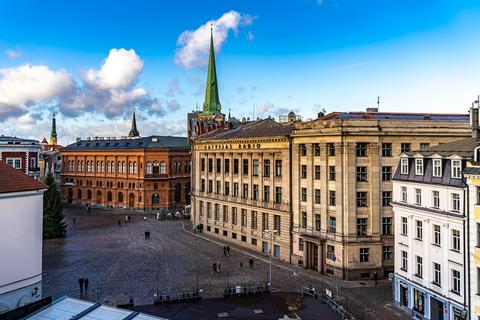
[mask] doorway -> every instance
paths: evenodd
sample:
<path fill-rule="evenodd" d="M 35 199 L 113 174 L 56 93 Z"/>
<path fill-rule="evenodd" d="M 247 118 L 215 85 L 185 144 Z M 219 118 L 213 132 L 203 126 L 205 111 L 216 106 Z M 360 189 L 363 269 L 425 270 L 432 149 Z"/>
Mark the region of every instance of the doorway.
<path fill-rule="evenodd" d="M 319 271 L 319 245 L 314 243 L 306 241 L 306 267 L 309 269 L 316 270 L 314 271 Z"/>
<path fill-rule="evenodd" d="M 443 302 L 440 301 L 432 297 L 430 297 L 430 308 L 431 320 L 442 320 L 444 319 L 443 314 L 444 316 L 444 312 L 443 308 L 444 308 Z"/>
<path fill-rule="evenodd" d="M 130 193 L 129 196 L 129 207 L 134 207 L 134 205 L 135 197 L 133 193 Z"/>
<path fill-rule="evenodd" d="M 408 288 L 402 285 L 400 285 L 400 305 L 408 309 Z"/>

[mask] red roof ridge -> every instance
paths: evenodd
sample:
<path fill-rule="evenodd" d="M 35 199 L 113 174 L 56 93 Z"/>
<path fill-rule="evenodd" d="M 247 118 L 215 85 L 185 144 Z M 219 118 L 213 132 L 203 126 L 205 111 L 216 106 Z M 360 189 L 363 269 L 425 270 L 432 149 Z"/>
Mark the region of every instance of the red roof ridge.
<path fill-rule="evenodd" d="M 41 190 L 48 189 L 48 186 L 41 182 L 36 180 L 17 169 L 12 168 L 4 162 L 0 160 L 0 193 L 6 193 L 26 191 Z"/>

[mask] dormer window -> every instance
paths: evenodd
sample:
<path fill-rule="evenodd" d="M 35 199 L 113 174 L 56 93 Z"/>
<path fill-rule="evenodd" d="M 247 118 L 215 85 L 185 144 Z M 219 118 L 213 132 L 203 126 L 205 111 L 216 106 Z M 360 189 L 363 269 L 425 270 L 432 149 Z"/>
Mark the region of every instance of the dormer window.
<path fill-rule="evenodd" d="M 461 178 L 461 160 L 452 160 L 452 178 Z"/>
<path fill-rule="evenodd" d="M 409 169 L 408 166 L 408 158 L 401 158 L 401 174 L 408 174 Z"/>
<path fill-rule="evenodd" d="M 415 159 L 415 174 L 418 175 L 423 175 L 423 159 L 419 158 L 421 159 Z"/>
<path fill-rule="evenodd" d="M 442 175 L 442 160 L 440 159 L 434 159 L 432 160 L 433 164 L 433 176 L 436 177 L 441 177 Z"/>

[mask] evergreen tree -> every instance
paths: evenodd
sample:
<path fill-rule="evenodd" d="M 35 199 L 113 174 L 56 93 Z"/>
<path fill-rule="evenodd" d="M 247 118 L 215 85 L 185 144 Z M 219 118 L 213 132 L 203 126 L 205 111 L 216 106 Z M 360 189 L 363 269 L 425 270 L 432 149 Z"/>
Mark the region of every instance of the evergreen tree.
<path fill-rule="evenodd" d="M 48 189 L 44 192 L 43 211 L 43 239 L 50 239 L 63 237 L 65 234 L 65 230 L 66 226 L 64 220 L 63 209 L 59 194 L 53 174 L 49 173 L 45 180 L 46 185 L 47 183 Z"/>

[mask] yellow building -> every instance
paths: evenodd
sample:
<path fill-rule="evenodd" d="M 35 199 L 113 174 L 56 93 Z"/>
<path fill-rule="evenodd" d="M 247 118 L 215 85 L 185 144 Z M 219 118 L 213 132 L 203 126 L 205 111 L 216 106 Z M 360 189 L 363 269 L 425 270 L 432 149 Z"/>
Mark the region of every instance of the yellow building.
<path fill-rule="evenodd" d="M 378 279 L 393 271 L 393 229 L 393 212 L 389 204 L 392 198 L 392 186 L 391 177 L 394 173 L 401 153 L 423 148 L 471 136 L 468 115 L 381 113 L 374 109 L 367 112 L 334 112 L 312 121 L 297 123 L 292 134 L 292 211 L 293 215 L 292 228 L 292 262 L 296 264 L 344 279 L 373 279 L 376 271 Z"/>

